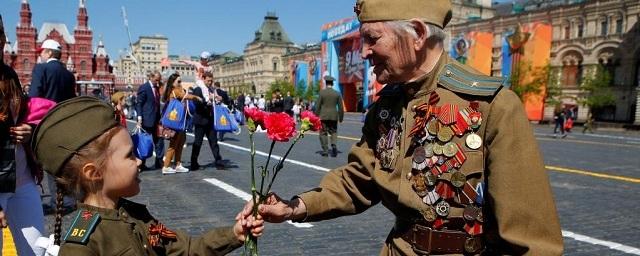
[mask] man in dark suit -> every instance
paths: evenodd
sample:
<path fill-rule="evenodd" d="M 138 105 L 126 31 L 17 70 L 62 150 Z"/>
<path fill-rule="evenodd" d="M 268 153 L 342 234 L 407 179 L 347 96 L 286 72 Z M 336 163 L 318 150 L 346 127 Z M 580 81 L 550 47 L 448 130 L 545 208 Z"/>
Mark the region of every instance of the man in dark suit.
<path fill-rule="evenodd" d="M 292 96 L 290 91 L 286 91 L 286 96 L 283 101 L 284 111 L 286 113 L 291 116 L 293 116 L 293 112 L 294 100 Z"/>
<path fill-rule="evenodd" d="M 33 69 L 32 74 L 32 78 L 28 94 L 31 97 L 36 97 L 45 98 L 56 102 L 60 102 L 72 98 L 76 96 L 75 89 L 76 84 L 74 75 L 70 71 L 66 69 L 65 65 L 60 61 L 62 53 L 62 47 L 57 41 L 47 38 L 37 50 L 43 63 L 36 64 Z M 53 176 L 47 174 L 48 191 L 51 196 L 49 202 L 43 205 L 43 209 L 46 214 L 52 213 L 55 208 L 55 197 L 57 189 Z M 72 197 L 64 196 L 64 212 L 69 212 L 75 209 L 75 201 Z"/>
<path fill-rule="evenodd" d="M 32 73 L 32 77 L 29 94 L 30 97 L 40 97 L 49 99 L 56 102 L 60 102 L 72 98 L 76 96 L 75 89 L 76 84 L 74 75 L 66 69 L 65 65 L 60 61 L 62 48 L 60 44 L 54 40 L 50 39 L 46 39 L 39 49 L 41 59 L 46 62 L 35 65 Z"/>
<path fill-rule="evenodd" d="M 319 97 L 316 105 L 316 114 L 320 117 L 322 124 L 322 128 L 319 136 L 322 148 L 322 156 L 328 156 L 328 146 L 327 135 L 330 134 L 331 144 L 331 157 L 337 157 L 337 121 L 342 122 L 344 114 L 341 95 L 333 89 L 333 84 L 334 78 L 330 76 L 325 76 L 325 83 L 326 87 L 319 92 Z"/>
<path fill-rule="evenodd" d="M 161 75 L 159 71 L 154 71 L 149 76 L 148 81 L 139 87 L 136 100 L 137 126 L 140 127 L 153 136 L 155 157 L 154 169 L 159 169 L 162 167 L 164 152 L 164 140 L 157 135 L 157 127 L 160 121 L 161 115 L 160 95 L 161 87 L 160 89 Z M 143 169 L 147 169 L 144 159 L 141 168 Z"/>
<path fill-rule="evenodd" d="M 195 137 L 192 145 L 190 170 L 194 171 L 200 168 L 198 161 L 199 154 L 201 149 L 204 136 L 206 135 L 213 155 L 215 160 L 214 164 L 217 169 L 224 169 L 225 167 L 220 154 L 217 135 L 217 131 L 213 129 L 213 105 L 217 102 L 229 102 L 228 95 L 223 90 L 211 87 L 213 83 L 213 74 L 207 70 L 204 74 L 204 84 L 197 85 L 193 87 L 192 94 L 203 99 L 202 101 L 195 101 L 196 109 L 195 113 L 193 114 L 194 134 Z M 209 94 L 209 97 L 204 96 Z"/>

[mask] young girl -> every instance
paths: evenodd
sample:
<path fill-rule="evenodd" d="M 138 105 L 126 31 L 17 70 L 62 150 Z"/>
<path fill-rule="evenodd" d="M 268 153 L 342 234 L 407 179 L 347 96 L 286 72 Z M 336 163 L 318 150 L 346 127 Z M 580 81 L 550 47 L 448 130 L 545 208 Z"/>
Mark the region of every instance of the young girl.
<path fill-rule="evenodd" d="M 182 162 L 181 160 L 183 147 L 186 141 L 186 131 L 176 131 L 176 133 L 170 140 L 169 146 L 165 154 L 162 171 L 162 174 L 166 174 L 185 173 L 190 170 L 182 166 Z M 200 101 L 200 98 L 194 95 L 186 94 L 185 90 L 181 85 L 181 79 L 179 73 L 174 73 L 168 78 L 164 93 L 163 100 L 167 105 L 171 99 L 183 100 L 185 98 L 188 100 L 195 100 Z M 171 162 L 175 156 L 176 167 L 174 168 L 170 167 Z"/>
<path fill-rule="evenodd" d="M 300 117 L 301 109 L 300 100 L 296 98 L 295 103 L 292 109 L 292 110 L 294 117 L 294 119 L 296 123 L 300 122 Z"/>
<path fill-rule="evenodd" d="M 242 245 L 245 232 L 250 231 L 257 236 L 261 235 L 263 228 L 263 221 L 254 219 L 250 216 L 249 203 L 245 206 L 245 210 L 236 216 L 236 222 L 233 227 L 214 229 L 209 231 L 201 237 L 191 237 L 182 232 L 175 232 L 168 229 L 151 215 L 145 206 L 125 199 L 139 193 L 138 165 L 142 162 L 134 156 L 132 142 L 128 133 L 114 118 L 114 109 L 107 104 L 91 97 L 77 97 L 60 103 L 46 115 L 35 131 L 32 143 L 36 156 L 44 170 L 55 176 L 58 185 L 57 206 L 61 208 L 63 191 L 73 192 L 80 201 L 78 213 L 63 239 L 65 243 L 61 246 L 59 255 L 216 255 L 225 254 Z M 62 216 L 57 213 L 54 233 L 55 243 L 60 245 Z"/>

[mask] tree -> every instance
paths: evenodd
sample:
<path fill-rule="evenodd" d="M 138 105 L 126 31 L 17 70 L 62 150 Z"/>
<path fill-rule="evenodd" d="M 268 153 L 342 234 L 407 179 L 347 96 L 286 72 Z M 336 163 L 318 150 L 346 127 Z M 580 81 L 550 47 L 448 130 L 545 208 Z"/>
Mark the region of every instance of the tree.
<path fill-rule="evenodd" d="M 320 83 L 321 82 L 318 81 L 314 82 L 308 86 L 306 91 L 304 95 L 304 99 L 308 101 L 311 101 L 315 99 L 315 98 L 318 94 L 320 90 Z"/>
<path fill-rule="evenodd" d="M 580 89 L 585 93 L 585 97 L 578 100 L 582 105 L 589 107 L 590 115 L 592 114 L 594 109 L 610 106 L 615 104 L 615 99 L 609 87 L 611 86 L 612 79 L 611 75 L 602 65 L 598 65 L 595 69 L 593 73 L 585 77 L 580 85 Z"/>
<path fill-rule="evenodd" d="M 301 80 L 299 81 L 298 82 L 295 91 L 295 96 L 299 98 L 303 98 L 307 88 L 305 87 L 307 87 L 304 82 L 305 81 Z"/>
<path fill-rule="evenodd" d="M 276 80 L 275 82 L 271 83 L 270 87 L 265 96 L 265 99 L 269 99 L 273 92 L 277 91 L 275 90 L 280 90 L 280 91 L 282 95 L 286 95 L 287 92 L 290 92 L 292 95 L 294 91 L 294 87 L 293 84 L 287 81 L 281 80 Z"/>
<path fill-rule="evenodd" d="M 525 96 L 531 94 L 535 95 L 541 93 L 543 87 L 548 85 L 550 81 L 550 72 L 551 68 L 549 64 L 542 67 L 537 67 L 533 68 L 530 62 L 521 62 L 516 65 L 516 67 L 512 70 L 510 78 L 511 88 L 524 103 Z"/>
<path fill-rule="evenodd" d="M 556 68 L 556 69 L 551 68 L 549 63 L 546 68 L 548 69 L 548 81 L 546 85 L 546 89 L 545 102 L 548 105 L 558 105 L 562 103 L 559 98 L 562 94 L 562 90 L 559 82 L 560 70 Z"/>

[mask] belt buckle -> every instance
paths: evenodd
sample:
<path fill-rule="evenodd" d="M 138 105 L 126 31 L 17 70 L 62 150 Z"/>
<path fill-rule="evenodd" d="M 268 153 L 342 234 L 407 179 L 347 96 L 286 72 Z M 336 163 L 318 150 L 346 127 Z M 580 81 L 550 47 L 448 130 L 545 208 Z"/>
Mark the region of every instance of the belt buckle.
<path fill-rule="evenodd" d="M 413 234 L 411 244 L 413 251 L 420 255 L 428 255 L 431 253 L 432 231 L 431 233 L 432 229 L 418 224 L 414 224 L 412 228 Z M 416 237 L 418 236 L 418 232 L 426 232 L 427 234 L 427 245 L 426 243 L 427 248 L 418 248 L 417 244 L 418 244 Z"/>

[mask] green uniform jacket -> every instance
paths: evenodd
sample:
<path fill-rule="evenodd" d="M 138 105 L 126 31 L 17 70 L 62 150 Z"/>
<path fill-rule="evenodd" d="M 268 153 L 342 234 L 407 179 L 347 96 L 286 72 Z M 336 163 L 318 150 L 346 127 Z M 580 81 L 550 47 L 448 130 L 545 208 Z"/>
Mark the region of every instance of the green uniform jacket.
<path fill-rule="evenodd" d="M 200 237 L 192 237 L 181 231 L 176 231 L 176 239 L 160 239 L 160 245 L 156 247 L 151 246 L 149 240 L 150 225 L 159 223 L 150 214 L 144 205 L 121 199 L 116 210 L 93 207 L 88 205 L 79 204 L 78 220 L 82 218 L 83 212 L 88 211 L 94 214 L 99 214 L 99 219 L 93 228 L 89 225 L 76 224 L 71 227 L 68 234 L 63 237 L 67 241 L 62 245 L 59 256 L 68 256 L 99 255 L 104 256 L 115 255 L 130 256 L 149 255 L 224 255 L 241 246 L 242 242 L 238 241 L 233 232 L 232 227 L 215 229 L 209 231 Z M 73 242 L 73 234 L 75 228 L 77 234 L 83 234 L 76 230 L 88 229 L 84 243 Z"/>
<path fill-rule="evenodd" d="M 412 168 L 412 153 L 408 149 L 411 138 L 405 134 L 414 126 L 414 107 L 428 102 L 430 93 L 434 91 L 440 96 L 439 105 L 446 103 L 467 106 L 471 100 L 478 102 L 483 121 L 476 133 L 482 138 L 482 146 L 475 151 L 464 145 L 467 134 L 453 137 L 452 141 L 460 145 L 467 158 L 459 169 L 473 186 L 481 182 L 485 184 L 483 209 L 484 217 L 484 231 L 482 236 L 489 254 L 532 255 L 561 255 L 563 250 L 561 231 L 549 182 L 538 146 L 520 99 L 510 89 L 502 88 L 496 78 L 479 75 L 475 71 L 443 55 L 432 72 L 416 82 L 400 85 L 388 85 L 380 94 L 381 98 L 377 101 L 367 115 L 361 140 L 353 146 L 348 156 L 348 164 L 330 171 L 322 180 L 319 187 L 299 195 L 306 205 L 308 215 L 304 221 L 318 221 L 346 215 L 357 214 L 380 202 L 394 214 L 399 221 L 415 219 L 428 206 L 412 187 L 411 181 L 408 177 Z M 402 127 L 399 144 L 394 148 L 400 152 L 388 169 L 381 168 L 381 159 L 376 157 L 376 144 L 381 135 L 379 131 L 380 113 L 382 109 L 397 113 Z M 411 247 L 394 228 L 385 243 L 380 255 L 416 255 Z M 462 217 L 463 209 L 453 203 L 446 221 Z M 407 97 L 402 88 L 416 93 Z M 464 231 L 461 226 L 448 228 Z M 468 73 L 459 76 L 460 70 Z M 450 178 L 443 174 L 443 180 Z"/>
<path fill-rule="evenodd" d="M 316 104 L 316 113 L 321 120 L 325 120 L 338 121 L 342 122 L 344 113 L 341 95 L 337 91 L 332 88 L 325 88 L 319 92 L 319 96 L 318 100 Z"/>

